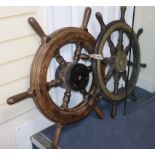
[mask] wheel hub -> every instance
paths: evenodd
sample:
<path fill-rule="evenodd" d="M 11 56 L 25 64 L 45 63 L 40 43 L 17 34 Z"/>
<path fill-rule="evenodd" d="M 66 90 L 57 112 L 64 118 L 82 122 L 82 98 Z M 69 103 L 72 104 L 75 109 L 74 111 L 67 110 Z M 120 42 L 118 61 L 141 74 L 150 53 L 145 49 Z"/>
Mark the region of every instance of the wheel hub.
<path fill-rule="evenodd" d="M 89 81 L 89 71 L 87 67 L 83 64 L 79 63 L 77 64 L 71 63 L 67 63 L 66 66 L 60 67 L 59 66 L 56 72 L 56 77 L 61 78 L 63 82 L 62 87 L 64 88 L 71 89 L 75 91 L 79 91 L 85 88 L 87 85 Z"/>
<path fill-rule="evenodd" d="M 124 51 L 118 51 L 115 58 L 115 70 L 118 72 L 124 72 L 126 70 L 127 64 L 127 57 Z"/>
<path fill-rule="evenodd" d="M 127 64 L 127 57 L 124 51 L 118 51 L 116 55 L 117 56 L 111 56 L 110 60 L 110 64 L 114 65 L 115 71 L 118 72 L 124 72 L 126 70 Z"/>

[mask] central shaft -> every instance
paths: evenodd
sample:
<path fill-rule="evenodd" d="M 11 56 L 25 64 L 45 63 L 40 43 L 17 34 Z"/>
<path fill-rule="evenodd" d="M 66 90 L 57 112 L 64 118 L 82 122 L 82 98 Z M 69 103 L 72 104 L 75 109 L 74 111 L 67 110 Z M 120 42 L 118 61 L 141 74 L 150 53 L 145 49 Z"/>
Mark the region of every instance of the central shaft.
<path fill-rule="evenodd" d="M 84 89 L 87 85 L 89 81 L 89 72 L 88 67 L 81 63 L 76 64 L 68 62 L 68 63 L 65 64 L 67 65 L 60 66 L 57 68 L 56 73 L 56 78 L 62 79 L 63 83 L 62 81 L 62 87 L 67 89 L 71 89 L 75 91 L 80 91 Z"/>

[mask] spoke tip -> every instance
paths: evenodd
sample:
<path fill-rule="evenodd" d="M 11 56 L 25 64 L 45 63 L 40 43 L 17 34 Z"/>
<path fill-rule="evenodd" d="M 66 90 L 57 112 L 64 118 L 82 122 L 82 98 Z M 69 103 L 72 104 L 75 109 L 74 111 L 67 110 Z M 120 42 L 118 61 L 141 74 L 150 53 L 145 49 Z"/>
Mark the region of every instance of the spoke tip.
<path fill-rule="evenodd" d="M 120 20 L 125 21 L 125 16 L 126 6 L 121 6 L 120 10 L 121 8 L 121 16 Z"/>

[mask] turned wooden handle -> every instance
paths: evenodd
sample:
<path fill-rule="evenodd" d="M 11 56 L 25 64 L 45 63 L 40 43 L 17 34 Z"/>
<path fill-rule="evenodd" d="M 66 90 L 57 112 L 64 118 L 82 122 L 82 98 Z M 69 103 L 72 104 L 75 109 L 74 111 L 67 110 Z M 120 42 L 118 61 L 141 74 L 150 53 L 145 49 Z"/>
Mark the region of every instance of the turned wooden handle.
<path fill-rule="evenodd" d="M 85 10 L 83 18 L 82 27 L 82 29 L 87 30 L 88 23 L 90 18 L 91 12 L 91 8 L 89 7 L 88 6 Z"/>
<path fill-rule="evenodd" d="M 103 20 L 102 14 L 99 12 L 97 12 L 96 15 L 96 17 L 100 25 L 101 29 L 103 29 L 104 30 L 106 26 Z"/>
<path fill-rule="evenodd" d="M 88 55 L 83 53 L 83 54 L 80 55 L 80 59 L 85 60 L 90 60 L 92 58 Z"/>
<path fill-rule="evenodd" d="M 94 109 L 99 118 L 103 119 L 104 118 L 104 114 L 97 105 L 96 105 Z"/>
<path fill-rule="evenodd" d="M 32 93 L 29 89 L 28 91 L 17 94 L 7 99 L 7 103 L 10 105 L 14 104 L 24 99 L 32 97 Z"/>
<path fill-rule="evenodd" d="M 137 34 L 137 38 L 138 40 L 140 36 L 143 32 L 143 30 L 144 29 L 140 28 L 137 33 L 136 36 Z"/>
<path fill-rule="evenodd" d="M 125 20 L 124 16 L 125 17 L 126 6 L 121 6 L 120 10 L 121 8 L 121 18 L 119 19 L 124 20 Z"/>
<path fill-rule="evenodd" d="M 125 11 L 127 7 L 125 6 L 121 6 L 120 10 L 121 9 L 123 11 Z"/>
<path fill-rule="evenodd" d="M 38 34 L 42 41 L 46 41 L 46 40 L 48 36 L 46 35 L 41 27 L 34 17 L 30 17 L 29 19 L 28 17 L 28 21 L 31 26 L 36 33 Z"/>
<path fill-rule="evenodd" d="M 34 94 L 35 96 L 35 92 L 33 89 L 33 91 L 29 88 L 27 91 L 17 94 L 7 99 L 7 103 L 10 105 L 14 104 L 24 99 L 28 98 L 32 98 L 33 96 Z M 47 83 L 47 92 L 50 88 L 51 90 L 51 86 L 52 88 L 54 84 L 55 86 L 60 84 L 61 82 L 61 80 L 57 80 Z"/>
<path fill-rule="evenodd" d="M 140 66 L 142 68 L 146 68 L 147 66 L 147 64 L 143 63 L 141 63 Z"/>
<path fill-rule="evenodd" d="M 89 100 L 89 104 L 91 107 L 96 100 L 96 98 L 99 92 L 98 88 L 93 94 L 91 97 L 91 99 Z"/>

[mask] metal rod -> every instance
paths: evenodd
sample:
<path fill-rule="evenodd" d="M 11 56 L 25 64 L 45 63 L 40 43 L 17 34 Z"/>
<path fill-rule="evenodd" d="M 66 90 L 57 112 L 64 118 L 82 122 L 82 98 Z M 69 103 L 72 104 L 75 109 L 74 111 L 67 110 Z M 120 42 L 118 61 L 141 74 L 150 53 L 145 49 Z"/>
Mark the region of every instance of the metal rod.
<path fill-rule="evenodd" d="M 135 15 L 135 11 L 136 7 L 134 5 L 133 11 L 132 24 L 132 28 L 130 38 L 130 44 L 129 57 L 129 63 L 131 59 L 131 50 L 133 39 L 133 31 L 134 25 Z M 130 70 L 130 66 L 128 66 L 127 78 L 125 83 L 126 93 L 125 98 L 124 111 L 125 112 L 127 101 L 127 96 L 128 86 L 129 74 Z"/>

